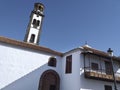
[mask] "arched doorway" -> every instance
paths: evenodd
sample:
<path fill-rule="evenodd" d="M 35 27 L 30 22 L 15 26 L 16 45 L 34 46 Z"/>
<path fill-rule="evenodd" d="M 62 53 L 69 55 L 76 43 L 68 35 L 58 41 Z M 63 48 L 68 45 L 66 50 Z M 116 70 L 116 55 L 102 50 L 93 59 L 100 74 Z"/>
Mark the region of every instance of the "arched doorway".
<path fill-rule="evenodd" d="M 42 74 L 42 75 L 40 79 L 39 85 L 39 89 L 37 90 L 59 90 L 60 83 L 60 79 L 58 73 L 56 71 L 52 70 L 48 70 L 46 71 Z"/>

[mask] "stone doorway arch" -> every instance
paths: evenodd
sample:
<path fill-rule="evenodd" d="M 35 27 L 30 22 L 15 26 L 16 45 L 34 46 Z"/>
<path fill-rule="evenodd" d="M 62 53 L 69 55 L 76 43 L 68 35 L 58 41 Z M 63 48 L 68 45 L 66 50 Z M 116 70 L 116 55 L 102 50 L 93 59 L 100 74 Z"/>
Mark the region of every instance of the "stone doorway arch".
<path fill-rule="evenodd" d="M 53 70 L 48 70 L 44 72 L 43 73 L 41 76 L 39 84 L 39 89 L 37 90 L 59 90 L 60 84 L 60 78 L 57 72 Z"/>

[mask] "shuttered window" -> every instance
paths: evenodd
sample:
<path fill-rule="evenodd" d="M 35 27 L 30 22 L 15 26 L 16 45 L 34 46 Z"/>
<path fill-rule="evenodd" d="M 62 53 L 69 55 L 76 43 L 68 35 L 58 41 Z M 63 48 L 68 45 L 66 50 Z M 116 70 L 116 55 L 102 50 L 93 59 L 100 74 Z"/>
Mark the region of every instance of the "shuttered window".
<path fill-rule="evenodd" d="M 72 55 L 68 56 L 66 58 L 66 73 L 72 73 Z"/>

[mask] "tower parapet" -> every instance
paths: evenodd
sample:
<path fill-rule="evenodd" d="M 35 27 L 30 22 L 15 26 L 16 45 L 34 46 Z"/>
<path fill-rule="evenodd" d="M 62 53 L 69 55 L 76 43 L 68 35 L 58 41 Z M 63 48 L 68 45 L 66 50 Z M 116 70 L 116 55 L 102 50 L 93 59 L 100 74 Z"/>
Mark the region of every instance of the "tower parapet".
<path fill-rule="evenodd" d="M 42 13 L 43 14 L 44 9 L 44 5 L 41 3 L 35 3 L 34 7 L 34 11 L 39 12 L 37 13 Z"/>

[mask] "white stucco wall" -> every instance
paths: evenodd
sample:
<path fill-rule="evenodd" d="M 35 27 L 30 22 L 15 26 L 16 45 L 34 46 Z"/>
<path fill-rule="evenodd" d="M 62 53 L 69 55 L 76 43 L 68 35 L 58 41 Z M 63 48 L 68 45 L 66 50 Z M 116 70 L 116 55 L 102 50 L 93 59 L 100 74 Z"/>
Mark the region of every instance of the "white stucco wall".
<path fill-rule="evenodd" d="M 59 63 L 61 63 L 60 57 L 56 56 L 55 57 L 57 58 L 57 65 L 55 68 L 53 67 L 48 66 L 48 60 L 51 56 L 55 56 L 50 54 L 49 54 L 41 52 L 36 51 L 31 49 L 27 49 L 18 47 L 5 44 L 1 43 L 0 44 L 0 76 L 0 90 L 38 90 L 38 86 L 41 74 L 45 71 L 49 69 L 52 69 L 56 71 L 60 74 L 60 70 L 61 64 L 58 64 Z"/>
<path fill-rule="evenodd" d="M 27 42 L 30 42 L 31 36 L 33 33 L 35 36 L 34 44 L 35 43 L 37 43 L 37 39 L 40 38 L 38 36 L 40 35 L 38 35 L 41 27 L 42 19 L 44 17 L 40 16 L 39 16 L 33 13 L 32 15 L 34 15 L 30 18 L 31 20 L 30 25 L 28 26 L 31 26 L 27 28 L 30 29 L 29 32 L 27 40 Z M 40 21 L 40 22 L 38 27 L 36 28 L 32 27 L 35 26 L 33 24 L 33 20 L 35 19 Z"/>
<path fill-rule="evenodd" d="M 34 42 L 36 43 L 37 41 L 38 36 L 39 32 L 40 31 L 36 29 L 31 27 L 29 33 L 27 42 L 30 42 L 30 40 L 33 33 L 35 36 Z"/>
<path fill-rule="evenodd" d="M 82 53 L 81 55 L 81 51 L 82 50 L 79 49 L 75 50 L 66 54 L 65 55 L 63 58 L 62 63 L 62 73 L 61 86 L 62 84 L 61 90 L 105 90 L 104 86 L 107 85 L 108 85 L 112 86 L 113 90 L 114 90 L 114 86 L 113 82 L 102 81 L 100 80 L 89 79 L 84 77 L 84 60 Z M 89 65 L 91 62 L 98 63 L 100 69 L 101 66 L 103 68 L 101 69 L 105 69 L 105 64 L 103 60 L 99 61 L 99 57 L 91 57 L 89 62 L 89 58 L 87 56 L 86 60 L 86 64 L 85 66 L 89 66 Z M 72 55 L 72 73 L 68 74 L 65 73 L 66 63 L 66 56 L 67 56 L 71 55 Z M 118 82 L 117 85 L 118 90 L 120 90 L 120 85 Z M 117 64 L 116 68 L 118 69 L 119 64 L 118 66 Z M 103 59 L 102 57 L 101 59 Z M 100 64 L 101 62 L 101 65 Z"/>
<path fill-rule="evenodd" d="M 33 15 L 32 19 L 33 17 L 32 21 L 32 23 L 34 19 L 41 21 L 40 22 L 40 26 L 37 27 L 37 29 L 40 29 L 43 16 L 42 18 L 42 16 L 38 16 L 35 14 L 33 14 Z M 33 24 L 31 24 L 31 27 L 33 27 Z"/>
<path fill-rule="evenodd" d="M 41 76 L 43 72 L 49 69 L 55 70 L 59 75 L 60 77 L 60 90 L 104 90 L 104 85 L 112 85 L 113 90 L 114 89 L 113 84 L 112 82 L 107 82 L 98 80 L 88 79 L 84 77 L 84 59 L 80 49 L 76 49 L 65 54 L 64 55 L 63 57 L 55 56 L 54 55 L 38 51 L 33 50 L 31 49 L 27 49 L 23 48 L 0 43 L 0 56 L 1 54 L 0 61 L 0 90 L 38 90 L 39 82 Z M 66 56 L 70 56 L 68 55 L 72 55 L 72 73 L 68 74 L 65 73 L 66 65 Z M 56 67 L 52 67 L 48 66 L 48 59 L 52 56 L 53 56 L 57 58 L 57 63 Z M 86 59 L 86 67 L 91 62 L 100 63 L 97 57 L 92 57 L 94 58 L 89 61 L 88 56 Z M 104 69 L 105 67 L 104 61 L 101 61 L 102 68 Z M 118 69 L 119 64 L 116 62 L 114 63 L 118 64 L 115 66 L 115 69 Z M 120 90 L 120 84 L 117 83 L 118 90 Z M 99 66 L 100 68 L 100 65 Z"/>
<path fill-rule="evenodd" d="M 61 86 L 62 84 L 61 90 L 80 90 L 80 51 L 79 50 L 75 50 L 75 51 L 68 53 L 63 57 L 62 64 L 62 73 Z M 65 73 L 66 63 L 66 56 L 70 56 L 68 55 L 72 55 L 72 73 L 68 74 Z"/>

